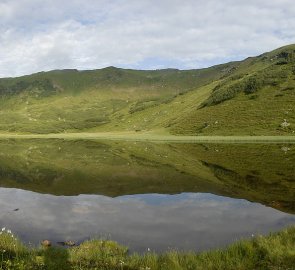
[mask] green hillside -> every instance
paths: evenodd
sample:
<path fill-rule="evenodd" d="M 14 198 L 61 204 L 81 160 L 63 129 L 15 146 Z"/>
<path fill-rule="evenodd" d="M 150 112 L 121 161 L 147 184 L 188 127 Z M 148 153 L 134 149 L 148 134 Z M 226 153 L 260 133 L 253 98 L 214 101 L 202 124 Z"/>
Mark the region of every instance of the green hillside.
<path fill-rule="evenodd" d="M 293 135 L 295 128 L 295 45 L 290 45 L 256 57 L 248 58 L 243 61 L 230 63 L 199 70 L 184 70 L 170 69 L 150 71 L 121 69 L 113 67 L 96 70 L 85 71 L 69 70 L 59 70 L 34 74 L 17 78 L 0 78 L 0 132 L 27 133 L 53 133 L 90 131 L 94 132 L 117 131 L 134 131 L 139 132 L 152 131 L 164 133 L 196 135 Z"/>

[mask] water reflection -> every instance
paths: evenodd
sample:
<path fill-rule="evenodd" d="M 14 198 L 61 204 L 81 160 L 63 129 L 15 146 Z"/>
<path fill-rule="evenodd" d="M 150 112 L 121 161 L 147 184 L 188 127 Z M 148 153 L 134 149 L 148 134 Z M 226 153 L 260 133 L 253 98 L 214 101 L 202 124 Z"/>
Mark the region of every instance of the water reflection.
<path fill-rule="evenodd" d="M 46 195 L 14 189 L 0 188 L 0 197 L 1 210 L 0 217 L 1 225 L 11 229 L 26 241 L 38 243 L 44 238 L 56 241 L 72 240 L 79 241 L 92 237 L 108 237 L 129 246 L 131 250 L 144 251 L 148 248 L 158 251 L 166 250 L 170 247 L 182 250 L 202 250 L 224 245 L 242 237 L 249 237 L 253 234 L 274 231 L 295 223 L 295 217 L 256 203 L 208 194 L 199 194 L 187 193 L 176 195 L 160 195 L 154 194 L 125 196 L 116 198 L 111 198 L 98 195 L 84 195 L 69 197 Z"/>
<path fill-rule="evenodd" d="M 295 213 L 295 145 L 280 145 L 272 144 L 268 145 L 250 144 L 243 145 L 227 144 L 214 145 L 186 144 L 169 144 L 114 142 L 46 140 L 27 140 L 19 141 L 9 140 L 0 142 L 0 186 L 23 189 L 43 193 L 58 195 L 98 194 L 114 197 L 132 194 L 158 193 L 163 194 L 176 194 L 184 192 L 203 192 L 237 198 L 241 198 L 260 203 L 291 213 Z"/>
<path fill-rule="evenodd" d="M 62 241 L 69 240 L 82 241 L 89 237 L 98 236 L 109 237 L 131 247 L 132 250 L 143 250 L 150 248 L 158 251 L 170 248 L 201 250 L 223 245 L 244 236 L 277 230 L 294 223 L 295 201 L 295 145 L 281 144 L 207 144 L 174 144 L 152 143 L 41 140 L 0 140 L 0 225 L 10 228 L 26 241 L 36 243 L 45 238 L 49 238 L 53 241 Z"/>

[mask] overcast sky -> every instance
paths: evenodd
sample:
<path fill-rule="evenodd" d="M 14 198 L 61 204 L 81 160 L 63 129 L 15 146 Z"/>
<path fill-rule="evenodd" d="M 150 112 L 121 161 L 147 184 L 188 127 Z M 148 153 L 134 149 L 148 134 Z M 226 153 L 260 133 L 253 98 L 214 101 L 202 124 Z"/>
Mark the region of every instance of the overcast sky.
<path fill-rule="evenodd" d="M 152 69 L 170 67 L 184 69 L 204 67 L 233 60 L 238 60 L 265 52 L 284 45 L 295 43 L 295 0 L 289 0 L 107 0 L 73 0 L 69 1 L 55 0 L 0 0 L 0 77 L 21 75 L 41 71 L 66 68 L 89 69 L 101 68 L 112 65 L 118 67 L 142 69 Z"/>

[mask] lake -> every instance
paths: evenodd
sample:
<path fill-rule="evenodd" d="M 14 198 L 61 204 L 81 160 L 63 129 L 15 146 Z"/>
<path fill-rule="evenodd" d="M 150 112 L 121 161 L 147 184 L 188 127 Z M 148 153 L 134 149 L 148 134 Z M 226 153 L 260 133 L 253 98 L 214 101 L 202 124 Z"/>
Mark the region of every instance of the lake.
<path fill-rule="evenodd" d="M 36 140 L 0 140 L 0 226 L 11 230 L 28 244 L 37 245 L 44 239 L 49 239 L 55 244 L 69 239 L 78 243 L 91 238 L 105 238 L 114 240 L 129 247 L 131 251 L 143 252 L 149 250 L 160 252 L 173 249 L 201 251 L 223 246 L 242 238 L 250 238 L 257 234 L 267 234 L 295 224 L 295 144 L 211 144 L 130 142 L 45 139 Z"/>

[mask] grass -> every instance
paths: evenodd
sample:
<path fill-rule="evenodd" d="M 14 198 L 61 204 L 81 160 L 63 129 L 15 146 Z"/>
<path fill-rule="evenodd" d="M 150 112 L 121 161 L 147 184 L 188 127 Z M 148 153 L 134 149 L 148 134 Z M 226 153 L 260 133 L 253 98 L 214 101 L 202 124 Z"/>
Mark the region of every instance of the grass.
<path fill-rule="evenodd" d="M 70 70 L 43 72 L 24 77 L 0 79 L 0 132 L 43 134 L 56 133 L 122 132 L 151 131 L 164 130 L 168 134 L 180 135 L 259 136 L 286 136 L 295 135 L 295 112 L 294 108 L 295 96 L 295 59 L 294 55 L 295 45 L 290 45 L 256 57 L 247 58 L 243 61 L 229 63 L 198 70 L 177 70 L 171 69 L 151 71 L 128 70 L 111 67 L 99 70 L 85 71 Z M 285 118 L 288 125 L 283 125 Z"/>
<path fill-rule="evenodd" d="M 110 122 L 114 115 L 124 113 L 130 114 L 134 111 L 154 105 L 158 105 L 168 102 L 178 95 L 186 92 L 198 86 L 203 85 L 224 75 L 223 67 L 231 64 L 227 64 L 206 69 L 186 71 L 174 70 L 141 71 L 120 69 L 112 67 L 99 70 L 87 71 L 80 71 L 73 70 L 45 72 L 17 78 L 0 79 L 1 114 L 0 123 L 0 130 L 39 133 L 63 132 L 65 130 L 81 131 L 96 127 Z"/>
<path fill-rule="evenodd" d="M 189 269 L 194 270 L 198 269 L 211 270 L 247 270 L 251 269 L 268 270 L 290 270 L 295 269 L 295 228 L 294 226 L 277 233 L 272 233 L 267 236 L 258 236 L 254 237 L 250 240 L 241 240 L 223 249 L 214 250 L 200 253 L 188 252 L 171 251 L 161 254 L 156 254 L 151 252 L 147 252 L 143 254 L 129 254 L 127 248 L 112 241 L 100 240 L 93 240 L 87 241 L 76 247 L 71 248 L 45 247 L 36 248 L 24 246 L 20 241 L 9 232 L 5 231 L 0 234 L 0 269 L 13 269 L 17 270 L 30 269 L 61 269 L 84 270 L 82 269 L 129 270 L 180 270 Z"/>

